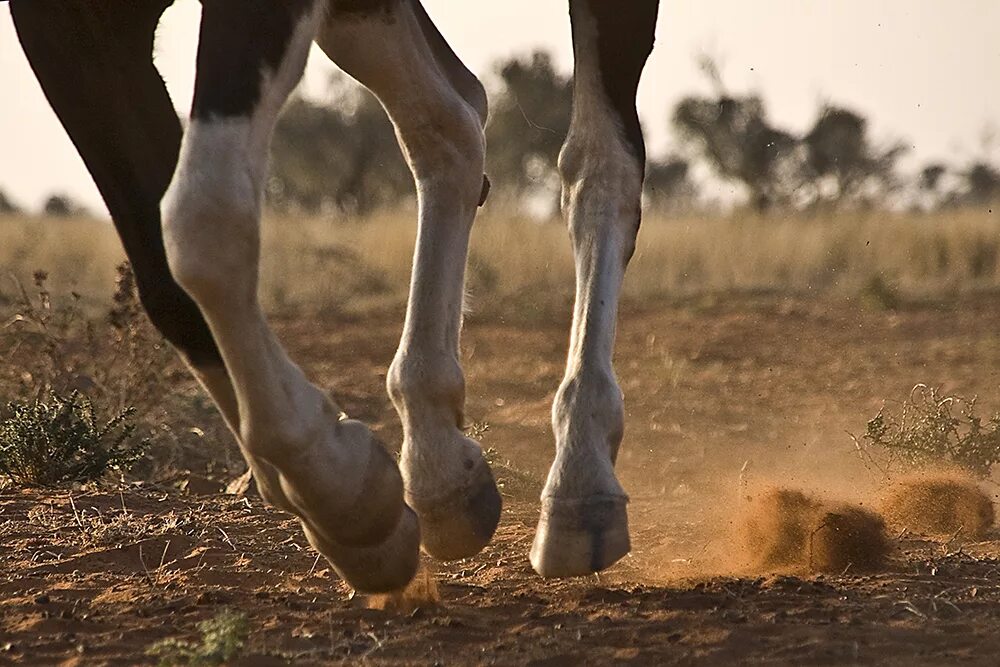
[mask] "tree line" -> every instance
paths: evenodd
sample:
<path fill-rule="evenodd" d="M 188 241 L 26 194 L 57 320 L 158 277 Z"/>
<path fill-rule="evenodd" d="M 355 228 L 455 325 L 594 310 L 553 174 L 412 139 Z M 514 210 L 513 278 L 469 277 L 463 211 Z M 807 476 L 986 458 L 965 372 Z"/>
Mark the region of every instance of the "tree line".
<path fill-rule="evenodd" d="M 871 137 L 868 119 L 856 111 L 834 103 L 823 104 L 806 130 L 799 134 L 777 126 L 769 117 L 764 99 L 755 94 L 730 92 L 712 61 L 704 60 L 701 67 L 712 84 L 712 95 L 683 97 L 669 113 L 669 123 L 678 149 L 674 154 L 649 160 L 645 185 L 647 204 L 661 208 L 693 210 L 705 205 L 704 186 L 692 176 L 697 165 L 705 165 L 718 183 L 740 185 L 747 206 L 758 212 L 914 207 L 925 210 L 973 205 L 987 205 L 1000 200 L 1000 169 L 985 158 L 961 165 L 932 162 L 911 176 L 900 174 L 899 162 L 909 149 L 899 141 L 881 145 Z M 292 100 L 276 130 L 268 196 L 276 207 L 312 211 L 334 209 L 347 214 L 364 214 L 381 207 L 394 205 L 413 196 L 413 186 L 388 120 L 374 97 L 341 75 L 330 82 L 332 104 L 321 104 L 301 98 Z M 488 172 L 494 185 L 492 197 L 532 203 L 543 212 L 554 212 L 558 199 L 557 157 L 571 120 L 572 78 L 556 71 L 549 53 L 537 52 L 499 62 L 490 101 L 490 119 L 486 128 Z"/>
<path fill-rule="evenodd" d="M 711 84 L 711 95 L 683 97 L 668 114 L 676 152 L 647 163 L 645 194 L 648 206 L 673 211 L 693 211 L 712 205 L 705 182 L 737 187 L 744 194 L 742 204 L 758 212 L 814 211 L 905 207 L 926 210 L 967 206 L 989 206 L 1000 201 L 1000 168 L 984 157 L 957 166 L 936 161 L 925 165 L 913 176 L 900 173 L 899 162 L 909 149 L 902 142 L 879 143 L 871 137 L 868 119 L 855 110 L 833 103 L 823 104 L 805 131 L 797 133 L 778 126 L 769 116 L 765 102 L 758 94 L 733 92 L 726 86 L 713 61 L 705 59 L 700 65 Z M 296 96 L 288 104 L 275 130 L 267 194 L 269 205 L 280 210 L 314 213 L 327 211 L 362 216 L 380 208 L 396 206 L 414 197 L 414 186 L 396 141 L 391 124 L 374 96 L 342 74 L 330 79 L 327 104 Z M 572 78 L 556 71 L 550 55 L 540 51 L 498 62 L 490 97 L 490 118 L 486 128 L 487 170 L 493 185 L 491 200 L 501 198 L 544 215 L 556 212 L 559 188 L 557 157 L 571 120 Z M 79 208 L 65 195 L 52 195 L 44 206 L 49 215 L 70 215 Z M 0 191 L 0 214 L 19 208 Z M 693 177 L 697 169 L 712 174 L 711 179 Z"/>

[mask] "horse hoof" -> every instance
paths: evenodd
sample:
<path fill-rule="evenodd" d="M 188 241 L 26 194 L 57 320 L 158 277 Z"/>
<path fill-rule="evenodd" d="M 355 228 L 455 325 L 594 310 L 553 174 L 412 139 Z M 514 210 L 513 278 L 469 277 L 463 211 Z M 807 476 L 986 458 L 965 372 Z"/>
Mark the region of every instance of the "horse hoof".
<path fill-rule="evenodd" d="M 430 502 L 408 497 L 408 501 L 418 512 L 421 522 L 424 551 L 436 559 L 446 561 L 470 557 L 480 552 L 490 541 L 499 523 L 502 501 L 489 465 L 484 458 L 479 458 L 468 479 L 468 483 L 451 494 L 437 498 Z"/>
<path fill-rule="evenodd" d="M 615 563 L 630 551 L 630 544 L 625 496 L 602 495 L 583 499 L 544 498 L 538 527 L 530 553 L 530 561 L 536 573 L 548 578 L 582 576 L 600 571 Z"/>
<path fill-rule="evenodd" d="M 408 507 L 404 507 L 396 526 L 383 542 L 375 545 L 360 547 L 345 546 L 325 540 L 303 523 L 304 530 L 309 541 L 316 550 L 325 555 L 342 579 L 359 592 L 368 593 L 384 593 L 396 591 L 405 587 L 415 576 L 419 563 L 420 528 L 416 514 Z"/>

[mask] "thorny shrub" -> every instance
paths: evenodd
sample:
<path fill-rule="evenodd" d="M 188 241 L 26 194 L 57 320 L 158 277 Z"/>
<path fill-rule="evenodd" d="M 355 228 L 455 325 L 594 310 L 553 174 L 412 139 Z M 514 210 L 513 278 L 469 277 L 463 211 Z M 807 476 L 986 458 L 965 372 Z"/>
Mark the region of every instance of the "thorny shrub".
<path fill-rule="evenodd" d="M 31 289 L 13 277 L 18 295 L 12 314 L 4 314 L 0 338 L 0 351 L 6 358 L 0 369 L 0 391 L 24 403 L 43 400 L 53 392 L 65 397 L 76 391 L 85 396 L 103 413 L 120 414 L 131 409 L 137 435 L 151 441 L 150 456 L 135 468 L 134 474 L 147 479 L 166 480 L 193 468 L 226 480 L 244 468 L 231 445 L 231 437 L 208 398 L 198 390 L 171 348 L 146 317 L 138 298 L 134 277 L 128 262 L 117 266 L 115 289 L 110 305 L 101 315 L 84 311 L 82 297 L 74 292 L 64 296 L 50 294 L 46 271 L 35 271 Z M 219 445 L 206 447 L 207 442 Z"/>
<path fill-rule="evenodd" d="M 891 410 L 885 404 L 867 424 L 866 432 L 860 439 L 853 436 L 859 454 L 866 463 L 884 473 L 901 464 L 907 467 L 923 467 L 932 463 L 944 463 L 961 468 L 981 478 L 989 476 L 993 466 L 1000 461 L 1000 413 L 985 421 L 976 412 L 976 398 L 966 398 L 955 395 L 942 396 L 936 388 L 918 383 L 896 410 Z"/>
<path fill-rule="evenodd" d="M 142 456 L 149 441 L 135 438 L 136 427 L 130 420 L 135 410 L 128 409 L 107 420 L 99 418 L 90 400 L 74 391 L 68 398 L 52 392 L 48 401 L 12 402 L 7 405 L 5 418 L 0 421 L 0 472 L 19 486 L 51 487 L 69 483 L 98 481 L 108 470 L 129 470 Z"/>

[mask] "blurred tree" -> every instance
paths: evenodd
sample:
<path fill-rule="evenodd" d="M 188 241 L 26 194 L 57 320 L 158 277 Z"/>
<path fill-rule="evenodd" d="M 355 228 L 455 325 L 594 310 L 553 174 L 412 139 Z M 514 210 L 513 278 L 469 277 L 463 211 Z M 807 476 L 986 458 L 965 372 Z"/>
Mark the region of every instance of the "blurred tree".
<path fill-rule="evenodd" d="M 710 95 L 684 97 L 673 110 L 671 121 L 692 157 L 702 160 L 722 179 L 744 185 L 751 206 L 758 211 L 809 206 L 886 206 L 901 186 L 895 170 L 904 148 L 900 143 L 878 147 L 869 137 L 867 120 L 857 112 L 835 105 L 824 106 L 804 137 L 775 126 L 768 118 L 763 100 L 757 95 L 733 95 L 726 91 L 714 62 L 706 58 L 701 63 L 715 90 Z M 413 196 L 413 182 L 397 145 L 392 126 L 375 97 L 342 74 L 331 79 L 329 106 L 297 97 L 290 102 L 276 129 L 268 191 L 269 202 L 276 207 L 316 211 L 331 209 L 361 216 L 381 207 L 397 205 Z M 557 71 L 548 53 L 538 52 L 498 62 L 487 128 L 487 170 L 493 185 L 492 201 L 506 198 L 544 215 L 556 212 L 560 185 L 557 170 L 558 155 L 570 123 L 572 111 L 572 78 Z M 929 165 L 917 178 L 909 194 L 923 207 L 945 205 L 954 198 L 981 202 L 996 197 L 997 170 L 984 162 L 972 165 L 966 173 L 950 172 L 942 165 Z M 691 208 L 697 200 L 697 190 L 690 176 L 692 162 L 674 155 L 661 160 L 651 159 L 647 167 L 646 194 L 649 204 L 674 210 Z M 945 191 L 945 185 L 959 180 L 966 185 Z"/>
<path fill-rule="evenodd" d="M 694 147 L 722 179 L 741 182 L 748 190 L 751 207 L 762 212 L 776 206 L 787 206 L 792 203 L 798 181 L 799 165 L 799 141 L 792 135 L 769 124 L 762 100 L 756 96 L 733 97 L 721 91 L 717 97 L 686 97 L 678 103 L 673 113 L 673 124 L 683 140 Z"/>
<path fill-rule="evenodd" d="M 976 161 L 964 172 L 965 190 L 963 197 L 964 203 L 972 205 L 983 205 L 1000 203 L 1000 170 L 995 166 L 984 161 Z"/>
<path fill-rule="evenodd" d="M 895 173 L 896 162 L 906 149 L 899 143 L 880 149 L 873 146 L 867 134 L 867 120 L 856 112 L 840 107 L 828 105 L 823 107 L 813 126 L 804 138 L 807 168 L 804 181 L 811 186 L 813 195 L 812 204 L 831 204 L 838 207 L 849 203 L 869 206 L 886 203 L 888 196 L 900 186 Z M 939 179 L 944 172 L 937 173 L 933 171 L 927 174 L 928 178 Z"/>
<path fill-rule="evenodd" d="M 941 186 L 942 178 L 947 174 L 947 167 L 940 163 L 932 163 L 925 166 L 921 171 L 919 177 L 919 186 L 921 190 L 936 193 Z"/>
<path fill-rule="evenodd" d="M 22 211 L 21 207 L 19 206 L 7 196 L 6 191 L 0 189 L 0 214 L 9 215 L 21 213 Z"/>
<path fill-rule="evenodd" d="M 68 217 L 80 213 L 84 210 L 73 202 L 74 201 L 67 195 L 60 193 L 49 195 L 42 207 L 42 211 L 44 215 L 52 217 Z"/>
<path fill-rule="evenodd" d="M 391 123 L 373 95 L 343 75 L 331 78 L 329 98 L 335 101 L 328 106 L 297 97 L 289 102 L 275 130 L 268 194 L 270 204 L 279 208 L 295 208 L 313 212 L 329 208 L 360 216 L 380 207 L 391 206 L 414 194 L 412 179 L 400 152 Z M 572 88 L 570 79 L 555 72 L 549 54 L 537 52 L 526 58 L 516 58 L 498 63 L 499 87 L 491 97 L 490 121 L 486 130 L 488 147 L 487 171 L 494 186 L 494 197 L 505 192 L 516 198 L 534 197 L 543 200 L 549 209 L 558 203 L 559 180 L 555 169 L 559 150 L 568 129 L 571 110 Z"/>
<path fill-rule="evenodd" d="M 682 158 L 675 156 L 670 156 L 661 161 L 651 160 L 647 166 L 644 186 L 647 198 L 652 206 L 664 212 L 672 213 L 688 211 L 694 206 L 697 196 L 697 187 L 690 178 L 690 164 Z"/>
<path fill-rule="evenodd" d="M 392 125 L 377 99 L 369 92 L 343 75 L 336 75 L 331 79 L 329 96 L 336 101 L 331 105 L 320 104 L 297 97 L 290 101 L 277 125 L 272 150 L 271 170 L 268 185 L 268 202 L 279 209 L 296 209 L 314 212 L 329 209 L 352 215 L 363 215 L 377 208 L 395 205 L 414 194 L 413 180 L 399 149 Z"/>
<path fill-rule="evenodd" d="M 956 201 L 956 193 L 949 188 L 950 176 L 950 170 L 945 164 L 938 162 L 933 162 L 925 165 L 917 174 L 915 180 L 915 190 L 911 198 L 914 209 L 918 211 L 931 211 L 954 205 Z"/>
<path fill-rule="evenodd" d="M 290 100 L 276 127 L 267 195 L 269 204 L 280 209 L 296 209 L 312 212 L 330 209 L 361 216 L 381 207 L 395 205 L 414 195 L 412 179 L 400 152 L 391 123 L 375 97 L 343 74 L 332 77 L 327 97 L 334 101 L 327 105 L 297 97 Z M 497 84 L 490 97 L 490 116 L 487 128 L 487 170 L 493 186 L 491 200 L 510 199 L 546 216 L 557 211 L 560 185 L 557 169 L 558 154 L 569 127 L 572 108 L 572 79 L 556 71 L 549 53 L 536 52 L 524 57 L 516 57 L 497 63 Z M 672 157 L 662 163 L 650 162 L 647 181 L 650 195 L 656 202 L 690 203 L 695 188 L 687 177 L 687 163 Z"/>
<path fill-rule="evenodd" d="M 547 200 L 549 207 L 554 209 L 558 201 L 559 185 L 557 162 L 560 149 L 568 131 L 572 109 L 572 79 L 556 72 L 549 53 L 537 51 L 524 58 L 514 58 L 498 63 L 499 85 L 490 98 L 490 117 L 486 128 L 487 152 L 487 171 L 497 190 L 518 197 L 532 196 Z"/>

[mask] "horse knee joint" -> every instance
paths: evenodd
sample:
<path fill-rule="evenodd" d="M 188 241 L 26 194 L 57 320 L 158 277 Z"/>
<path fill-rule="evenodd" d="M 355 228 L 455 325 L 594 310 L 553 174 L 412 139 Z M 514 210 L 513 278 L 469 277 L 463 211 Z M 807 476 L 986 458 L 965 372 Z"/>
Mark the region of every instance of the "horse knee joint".
<path fill-rule="evenodd" d="M 161 203 L 164 243 L 169 267 L 174 278 L 196 301 L 223 296 L 249 275 L 255 289 L 259 246 L 258 222 L 260 213 L 260 195 L 253 171 L 254 162 L 248 154 L 248 123 L 244 121 L 193 122 L 184 140 L 177 169 Z"/>

